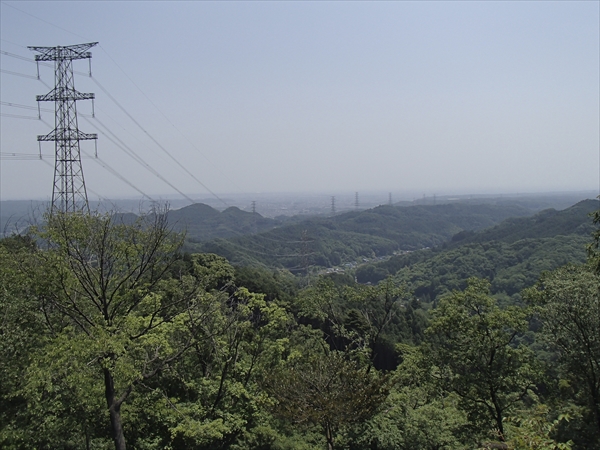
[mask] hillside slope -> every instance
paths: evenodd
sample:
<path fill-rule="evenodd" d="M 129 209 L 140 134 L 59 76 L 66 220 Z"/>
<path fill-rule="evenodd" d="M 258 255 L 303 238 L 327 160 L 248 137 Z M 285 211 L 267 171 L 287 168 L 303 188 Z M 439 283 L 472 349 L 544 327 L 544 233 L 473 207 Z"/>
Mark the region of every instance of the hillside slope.
<path fill-rule="evenodd" d="M 546 210 L 531 217 L 507 219 L 497 226 L 478 232 L 461 232 L 449 242 L 435 249 L 396 256 L 384 262 L 361 266 L 356 272 L 358 281 L 375 283 L 390 275 L 405 283 L 423 300 L 433 300 L 454 289 L 464 289 L 468 278 L 474 276 L 489 279 L 492 284 L 492 292 L 498 295 L 517 296 L 521 290 L 535 283 L 541 273 L 571 263 L 582 263 L 586 255 L 585 247 L 591 240 L 590 234 L 594 228 L 589 214 L 599 208 L 597 200 L 585 200 L 562 211 Z"/>
<path fill-rule="evenodd" d="M 229 259 L 232 263 L 240 265 L 259 264 L 271 267 L 281 267 L 293 270 L 309 266 L 328 267 L 355 260 L 361 257 L 387 256 L 398 250 L 410 251 L 442 244 L 463 230 L 475 231 L 494 225 L 509 217 L 521 217 L 531 214 L 530 210 L 516 205 L 459 204 L 423 205 L 405 207 L 383 206 L 364 211 L 351 212 L 328 218 L 314 218 L 278 227 L 263 233 L 195 244 L 194 235 L 189 232 L 191 250 L 216 253 Z"/>
<path fill-rule="evenodd" d="M 594 228 L 588 216 L 599 207 L 599 202 L 595 200 L 583 200 L 568 208 L 558 211 L 554 209 L 544 210 L 530 217 L 518 217 L 510 218 L 495 226 L 478 233 L 466 233 L 453 237 L 453 242 L 462 241 L 462 243 L 475 242 L 499 241 L 509 243 L 528 238 L 542 238 L 573 234 L 588 236 Z"/>
<path fill-rule="evenodd" d="M 203 203 L 196 203 L 180 209 L 169 211 L 168 216 L 169 223 L 173 226 L 176 231 L 185 232 L 188 240 L 195 243 L 208 241 L 212 239 L 232 237 L 257 233 L 272 229 L 280 223 L 279 221 L 262 217 L 260 214 L 243 211 L 236 207 L 230 207 L 221 212 Z"/>

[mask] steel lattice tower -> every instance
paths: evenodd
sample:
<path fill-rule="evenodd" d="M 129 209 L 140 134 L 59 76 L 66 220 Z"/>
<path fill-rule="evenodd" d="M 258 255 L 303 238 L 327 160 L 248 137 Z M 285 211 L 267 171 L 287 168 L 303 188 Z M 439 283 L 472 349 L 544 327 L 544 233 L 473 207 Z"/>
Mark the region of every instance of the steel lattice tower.
<path fill-rule="evenodd" d="M 81 161 L 80 140 L 97 140 L 97 134 L 89 134 L 81 132 L 78 128 L 76 101 L 81 100 L 94 99 L 94 93 L 80 93 L 74 89 L 73 60 L 84 59 L 90 60 L 90 77 L 91 75 L 91 52 L 87 51 L 98 42 L 61 47 L 27 47 L 39 53 L 35 57 L 36 62 L 45 61 L 53 61 L 55 68 L 55 88 L 47 94 L 35 96 L 37 101 L 53 101 L 55 105 L 55 129 L 46 135 L 37 136 L 37 141 L 55 141 L 55 164 L 51 211 L 72 212 L 88 212 L 89 208 Z"/>

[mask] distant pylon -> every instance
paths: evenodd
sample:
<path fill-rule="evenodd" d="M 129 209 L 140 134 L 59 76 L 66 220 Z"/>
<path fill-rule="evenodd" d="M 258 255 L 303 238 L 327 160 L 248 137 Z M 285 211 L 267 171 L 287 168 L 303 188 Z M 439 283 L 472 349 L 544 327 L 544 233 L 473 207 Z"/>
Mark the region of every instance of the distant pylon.
<path fill-rule="evenodd" d="M 97 44 L 97 42 L 61 47 L 27 47 L 39 53 L 35 57 L 36 62 L 43 61 L 54 61 L 55 71 L 55 88 L 47 94 L 35 96 L 37 101 L 53 101 L 55 105 L 55 129 L 46 135 L 37 136 L 37 141 L 55 141 L 55 164 L 51 211 L 72 212 L 89 212 L 89 206 L 81 162 L 80 140 L 97 140 L 97 134 L 89 134 L 79 131 L 77 118 L 76 101 L 81 100 L 94 99 L 94 93 L 81 93 L 75 90 L 74 85 L 72 60 L 85 59 L 90 60 L 90 77 L 91 75 L 91 52 L 86 51 Z"/>
<path fill-rule="evenodd" d="M 336 211 L 335 206 L 335 196 L 331 196 L 331 211 L 332 215 L 335 215 Z"/>
<path fill-rule="evenodd" d="M 255 212 L 256 214 L 256 201 L 252 201 L 251 206 L 253 215 Z"/>

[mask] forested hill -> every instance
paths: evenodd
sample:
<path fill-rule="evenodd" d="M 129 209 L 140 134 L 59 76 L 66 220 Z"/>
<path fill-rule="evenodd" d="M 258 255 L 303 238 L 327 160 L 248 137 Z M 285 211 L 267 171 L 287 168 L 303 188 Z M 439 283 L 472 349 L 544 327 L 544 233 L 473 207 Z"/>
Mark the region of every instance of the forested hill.
<path fill-rule="evenodd" d="M 134 216 L 55 213 L 45 226 L 0 241 L 0 449 L 38 449 L 307 450 L 466 450 L 470 449 L 543 450 L 600 450 L 600 309 L 600 210 L 594 213 L 595 239 L 577 234 L 574 220 L 571 234 L 518 240 L 476 242 L 406 253 L 413 260 L 380 284 L 356 284 L 353 271 L 294 279 L 287 271 L 233 266 L 223 258 L 210 254 L 183 254 L 166 216 L 147 214 L 126 225 Z M 516 290 L 533 285 L 531 274 L 554 264 L 563 265 L 567 247 L 584 251 L 584 242 L 592 244 L 588 265 L 568 266 L 547 273 L 519 299 Z M 538 215 L 549 229 L 569 230 L 552 226 L 585 206 L 580 204 L 564 212 Z M 336 221 L 330 221 L 331 234 L 369 236 L 335 229 Z M 336 219 L 354 224 L 360 213 Z M 395 215 L 390 208 L 367 212 L 376 218 L 379 210 Z"/>
<path fill-rule="evenodd" d="M 277 220 L 266 218 L 257 213 L 245 212 L 236 207 L 230 207 L 221 212 L 203 203 L 196 203 L 186 207 L 168 212 L 168 220 L 176 231 L 185 231 L 190 242 L 202 242 L 217 238 L 224 238 L 257 233 L 272 229 L 279 224 Z"/>
<path fill-rule="evenodd" d="M 396 242 L 403 247 L 421 248 L 421 244 L 418 239 L 414 243 L 408 234 L 424 236 L 430 236 L 435 240 L 441 242 L 462 230 L 480 230 L 494 225 L 510 217 L 520 217 L 532 215 L 530 210 L 519 205 L 503 205 L 454 203 L 456 204 L 426 205 L 420 205 L 404 207 L 382 206 L 365 211 L 348 213 L 331 218 L 331 222 L 341 231 L 355 232 L 374 235 L 390 239 Z"/>
<path fill-rule="evenodd" d="M 528 238 L 546 238 L 555 236 L 576 234 L 590 237 L 593 227 L 589 215 L 598 208 L 599 201 L 590 199 L 581 201 L 570 207 L 560 211 L 553 209 L 544 210 L 530 217 L 518 217 L 510 218 L 495 226 L 478 233 L 465 231 L 453 237 L 452 241 L 464 243 L 472 242 L 500 241 L 509 243 Z"/>
<path fill-rule="evenodd" d="M 381 206 L 369 210 L 351 212 L 327 218 L 314 218 L 286 225 L 255 235 L 215 240 L 199 244 L 192 230 L 188 229 L 188 250 L 216 253 L 239 265 L 260 264 L 272 267 L 281 267 L 291 269 L 312 266 L 328 267 L 355 260 L 360 257 L 370 257 L 390 255 L 397 250 L 413 250 L 440 245 L 463 230 L 475 231 L 490 227 L 510 217 L 521 217 L 533 214 L 531 210 L 517 205 L 501 205 L 456 203 L 440 205 L 422 205 L 405 207 Z"/>
<path fill-rule="evenodd" d="M 535 283 L 542 272 L 552 270 L 569 263 L 582 263 L 586 256 L 585 246 L 591 241 L 592 221 L 589 214 L 598 208 L 598 200 L 586 200 L 562 211 L 546 210 L 528 218 L 510 218 L 496 226 L 479 232 L 461 232 L 448 243 L 435 249 L 395 256 L 386 261 L 362 266 L 356 270 L 357 281 L 375 283 L 391 275 L 409 286 L 417 296 L 426 301 L 435 299 L 451 290 L 464 289 L 469 278 L 473 276 L 489 279 L 493 293 L 511 302 L 518 301 L 521 290 Z"/>

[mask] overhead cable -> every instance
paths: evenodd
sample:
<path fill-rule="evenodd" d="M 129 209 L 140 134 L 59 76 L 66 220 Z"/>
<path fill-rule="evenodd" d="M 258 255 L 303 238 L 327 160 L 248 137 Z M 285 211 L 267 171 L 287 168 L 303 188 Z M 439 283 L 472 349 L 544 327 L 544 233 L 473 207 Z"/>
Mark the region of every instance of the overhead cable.
<path fill-rule="evenodd" d="M 210 160 L 208 158 L 193 142 L 189 137 L 184 134 L 168 117 L 152 100 L 135 82 L 120 66 L 101 44 L 99 44 L 99 48 L 103 50 L 105 53 L 129 80 L 138 90 L 163 117 L 192 147 L 224 177 L 231 183 L 234 184 L 236 183 L 233 181 Z"/>
<path fill-rule="evenodd" d="M 54 110 L 49 108 L 39 108 L 34 106 L 18 104 L 9 102 L 0 101 L 0 105 L 1 105 L 18 108 L 31 110 L 49 112 L 54 112 Z"/>
<path fill-rule="evenodd" d="M 105 132 L 97 127 L 98 131 L 110 141 L 138 163 L 155 176 L 167 184 L 191 203 L 194 203 L 194 200 L 184 193 L 171 183 L 157 171 L 148 164 L 143 158 L 139 157 L 136 153 L 105 126 L 104 124 L 103 126 L 114 138 L 110 136 Z M 89 123 L 93 125 L 93 122 L 84 115 L 81 116 Z"/>
<path fill-rule="evenodd" d="M 86 39 L 86 38 L 69 30 L 68 30 L 48 21 L 22 10 L 11 4 L 4 2 L 2 2 L 3 5 L 8 6 L 20 12 L 36 19 L 40 21 L 55 27 L 70 34 L 74 35 L 81 38 Z"/>
<path fill-rule="evenodd" d="M 39 117 L 35 116 L 36 117 L 32 116 L 18 115 L 7 113 L 0 113 L 0 116 L 14 118 L 23 119 L 36 120 L 40 120 Z"/>
<path fill-rule="evenodd" d="M 100 158 L 90 158 L 102 167 L 121 180 L 127 184 L 143 196 L 150 200 L 154 202 L 155 200 L 140 189 L 138 188 L 126 178 L 119 173 L 107 163 Z"/>
<path fill-rule="evenodd" d="M 42 159 L 39 154 L 30 154 L 20 153 L 4 152 L 0 152 L 0 159 L 5 160 L 31 160 Z"/>
<path fill-rule="evenodd" d="M 104 91 L 127 116 L 153 141 L 182 169 L 214 197 L 226 206 L 230 206 L 214 192 L 203 183 L 192 173 L 175 158 L 144 129 L 115 99 L 93 76 L 92 78 L 99 88 Z M 27 12 L 10 4 L 3 3 L 20 12 L 57 28 L 86 40 L 85 37 L 57 25 Z M 100 47 L 119 69 L 150 102 L 165 118 L 166 116 L 160 110 L 146 95 L 128 75 L 124 71 L 104 48 L 100 46 Z M 173 124 L 169 121 L 173 127 L 177 129 Z M 196 148 L 200 154 L 202 153 Z M 27 58 L 21 57 L 22 58 L 28 60 Z"/>
<path fill-rule="evenodd" d="M 205 189 L 218 200 L 222 202 L 225 206 L 229 206 L 228 204 L 203 183 L 174 157 L 172 156 L 170 152 L 155 139 L 133 116 L 106 90 L 98 81 L 95 77 L 91 77 L 101 90 L 124 112 L 146 135 L 172 160 L 183 170 L 189 175 Z"/>
<path fill-rule="evenodd" d="M 131 116 L 101 84 L 90 74 L 90 76 L 98 86 L 138 127 L 182 169 L 204 188 L 207 191 L 226 206 L 230 206 L 227 203 L 203 183 L 175 158 Z M 86 39 L 85 37 L 57 25 L 27 12 L 21 9 L 7 3 L 2 3 L 20 12 L 57 28 L 81 38 Z M 141 90 L 108 53 L 105 49 L 101 47 L 102 49 L 113 62 L 138 89 Z M 193 203 L 193 200 L 184 195 L 184 197 Z M 147 98 L 147 97 L 142 90 L 142 94 Z M 35 78 L 41 81 L 41 78 L 33 77 Z M 29 60 L 29 59 L 22 57 L 24 59 Z M 154 103 L 150 102 L 155 106 Z"/>
<path fill-rule="evenodd" d="M 38 77 L 33 75 L 24 74 L 3 69 L 0 69 L 0 72 L 8 74 L 22 77 L 31 79 L 38 80 Z"/>
<path fill-rule="evenodd" d="M 40 62 L 36 62 L 34 59 L 5 51 L 0 51 L 0 54 L 22 60 L 32 63 L 36 64 L 36 63 L 42 66 L 53 68 L 53 65 L 52 65 L 48 63 Z"/>

